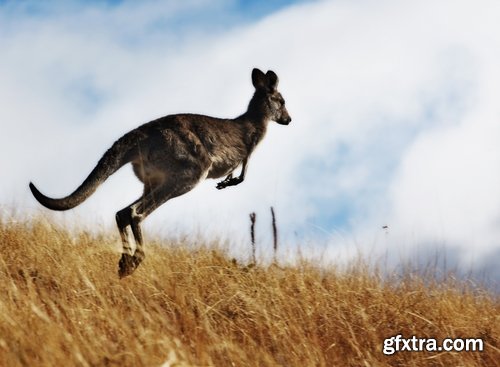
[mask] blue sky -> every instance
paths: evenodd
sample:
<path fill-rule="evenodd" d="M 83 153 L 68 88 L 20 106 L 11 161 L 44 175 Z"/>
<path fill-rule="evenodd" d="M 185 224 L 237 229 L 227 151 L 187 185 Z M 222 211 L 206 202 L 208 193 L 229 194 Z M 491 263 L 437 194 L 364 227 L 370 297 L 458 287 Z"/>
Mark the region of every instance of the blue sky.
<path fill-rule="evenodd" d="M 210 24 L 215 27 L 219 22 L 223 25 L 237 21 L 241 22 L 250 21 L 254 21 L 295 4 L 310 2 L 312 0 L 275 0 L 271 1 L 261 0 L 248 1 L 244 0 L 228 0 L 224 1 L 214 1 L 210 6 L 201 6 L 197 9 L 192 7 L 189 12 L 178 14 L 174 14 L 175 22 L 164 25 L 170 27 L 182 27 L 189 25 L 196 28 L 200 23 Z M 59 15 L 62 14 L 74 15 L 74 12 L 82 9 L 95 8 L 106 10 L 114 9 L 126 6 L 134 1 L 115 0 L 101 1 L 22 1 L 24 2 L 5 0 L 0 0 L 0 6 L 6 11 L 17 16 L 27 15 L 33 17 L 49 17 L 55 14 Z M 200 6 L 204 4 L 210 5 L 207 1 L 199 1 Z M 176 3 L 173 1 L 165 1 L 165 3 Z M 168 13 L 163 15 L 168 18 Z"/>
<path fill-rule="evenodd" d="M 0 204 L 5 208 L 15 205 L 21 211 L 39 210 L 26 187 L 32 179 L 45 194 L 62 197 L 77 187 L 110 144 L 122 134 L 147 121 L 171 113 L 192 112 L 230 118 L 244 112 L 252 92 L 249 73 L 254 66 L 278 72 L 281 89 L 293 118 L 291 126 L 270 125 L 268 134 L 253 156 L 244 184 L 218 192 L 210 179 L 188 194 L 166 204 L 146 220 L 146 232 L 163 235 L 200 233 L 232 239 L 232 251 L 243 258 L 248 250 L 248 212 L 257 211 L 261 249 L 269 249 L 269 206 L 275 206 L 283 242 L 294 248 L 296 240 L 322 243 L 320 256 L 329 259 L 348 258 L 357 253 L 390 254 L 397 260 L 418 251 L 433 253 L 434 247 L 443 247 L 454 254 L 458 266 L 482 268 L 500 257 L 500 164 L 499 134 L 500 56 L 499 27 L 500 5 L 495 1 L 483 0 L 473 4 L 467 1 L 301 1 L 254 2 L 193 0 L 182 2 L 42 2 L 0 2 L 0 81 L 1 167 L 12 174 L 0 188 Z M 113 228 L 114 213 L 136 198 L 142 189 L 127 166 L 110 179 L 85 204 L 69 213 L 54 214 L 58 220 Z M 318 256 L 313 247 L 305 255 Z"/>

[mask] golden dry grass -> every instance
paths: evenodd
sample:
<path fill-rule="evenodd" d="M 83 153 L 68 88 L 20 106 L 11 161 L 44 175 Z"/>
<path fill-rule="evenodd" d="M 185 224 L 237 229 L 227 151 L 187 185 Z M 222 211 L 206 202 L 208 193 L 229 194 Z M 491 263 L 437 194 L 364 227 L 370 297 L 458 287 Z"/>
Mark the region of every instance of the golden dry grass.
<path fill-rule="evenodd" d="M 263 267 L 245 268 L 228 259 L 220 250 L 188 249 L 184 246 L 148 245 L 146 260 L 132 276 L 119 281 L 117 275 L 117 238 L 114 234 L 92 235 L 84 232 L 72 233 L 42 220 L 15 221 L 0 218 L 0 366 L 495 366 L 499 365 L 500 306 L 498 297 L 485 291 L 470 288 L 460 282 L 434 283 L 428 279 L 408 276 L 404 279 L 385 280 L 359 263 L 347 271 L 321 270 L 306 262 L 294 267 Z M 456 353 L 402 352 L 387 356 L 382 353 L 383 339 L 397 334 L 422 337 L 481 337 L 485 343 L 485 351 Z"/>

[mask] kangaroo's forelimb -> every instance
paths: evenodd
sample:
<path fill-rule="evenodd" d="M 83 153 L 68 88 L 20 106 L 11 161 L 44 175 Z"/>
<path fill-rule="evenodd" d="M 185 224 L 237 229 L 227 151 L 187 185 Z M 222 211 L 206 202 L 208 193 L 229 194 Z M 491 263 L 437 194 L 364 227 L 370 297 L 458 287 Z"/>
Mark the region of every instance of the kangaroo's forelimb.
<path fill-rule="evenodd" d="M 217 184 L 216 188 L 220 190 L 225 188 L 229 186 L 234 186 L 239 184 L 244 181 L 248 160 L 248 158 L 243 160 L 242 165 L 242 169 L 240 175 L 237 177 L 233 177 L 232 172 L 222 181 Z"/>

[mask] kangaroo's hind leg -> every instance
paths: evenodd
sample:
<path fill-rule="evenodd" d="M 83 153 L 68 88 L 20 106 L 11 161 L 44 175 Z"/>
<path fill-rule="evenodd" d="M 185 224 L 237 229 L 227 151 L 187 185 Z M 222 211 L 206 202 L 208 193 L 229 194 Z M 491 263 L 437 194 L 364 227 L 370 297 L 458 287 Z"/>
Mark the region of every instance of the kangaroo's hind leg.
<path fill-rule="evenodd" d="M 130 274 L 140 263 L 144 259 L 144 254 L 142 246 L 142 232 L 138 236 L 137 229 L 137 220 L 134 211 L 134 205 L 142 199 L 138 199 L 138 200 L 121 210 L 116 215 L 116 219 L 122 241 L 123 251 L 119 265 L 120 269 L 119 273 L 120 277 Z M 128 225 L 131 227 L 134 238 L 140 238 L 140 244 L 136 239 L 136 247 L 135 252 L 132 248 L 129 239 Z"/>
<path fill-rule="evenodd" d="M 146 256 L 143 249 L 143 238 L 140 223 L 150 214 L 156 209 L 170 199 L 181 195 L 193 189 L 199 181 L 202 174 L 191 176 L 186 175 L 183 177 L 176 176 L 175 180 L 168 180 L 157 186 L 153 189 L 144 194 L 141 198 L 128 207 L 118 213 L 124 212 L 124 217 L 128 218 L 128 223 L 131 227 L 137 247 L 134 254 L 126 252 L 123 253 L 119 263 L 119 276 L 122 277 L 132 274 Z"/>
<path fill-rule="evenodd" d="M 151 193 L 153 185 L 147 182 L 144 187 L 143 195 L 138 199 L 128 206 L 116 213 L 116 220 L 122 242 L 123 250 L 122 257 L 120 261 L 120 269 L 135 269 L 144 258 L 143 241 L 142 233 L 139 224 L 135 209 L 135 205 L 145 197 Z M 131 227 L 136 246 L 135 251 L 132 248 L 129 239 L 128 227 Z"/>
<path fill-rule="evenodd" d="M 137 203 L 141 199 L 139 199 L 134 202 L 116 213 L 116 220 L 122 243 L 124 253 L 131 255 L 133 255 L 133 251 L 129 241 L 129 234 L 127 230 L 128 226 L 131 226 L 132 222 L 132 209 L 133 205 Z"/>

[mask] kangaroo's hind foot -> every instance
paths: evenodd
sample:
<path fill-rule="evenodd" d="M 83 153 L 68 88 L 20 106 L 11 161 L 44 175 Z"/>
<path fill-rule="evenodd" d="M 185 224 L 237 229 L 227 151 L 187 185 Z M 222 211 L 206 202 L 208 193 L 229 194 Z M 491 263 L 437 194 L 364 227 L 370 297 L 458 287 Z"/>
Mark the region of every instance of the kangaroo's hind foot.
<path fill-rule="evenodd" d="M 118 266 L 119 264 L 118 274 L 121 279 L 125 277 L 132 274 L 137 268 L 144 258 L 144 255 L 138 254 L 137 251 L 134 255 L 130 255 L 126 253 L 123 253 L 120 260 Z"/>

